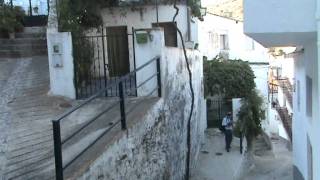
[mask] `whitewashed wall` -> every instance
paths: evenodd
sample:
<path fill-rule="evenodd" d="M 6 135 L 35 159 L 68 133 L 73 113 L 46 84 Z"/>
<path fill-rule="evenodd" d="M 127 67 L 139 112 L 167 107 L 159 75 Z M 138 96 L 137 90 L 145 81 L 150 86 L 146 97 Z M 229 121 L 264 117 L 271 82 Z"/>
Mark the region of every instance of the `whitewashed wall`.
<path fill-rule="evenodd" d="M 128 127 L 128 131 L 123 131 L 114 142 L 106 147 L 106 151 L 97 158 L 93 160 L 89 167 L 80 169 L 78 173 L 79 177 L 71 177 L 70 179 L 129 179 L 170 179 L 174 180 L 183 179 L 185 171 L 187 124 L 191 101 L 188 74 L 182 49 L 178 48 L 163 48 L 161 59 L 161 71 L 163 96 L 141 117 L 141 121 Z M 205 101 L 203 97 L 203 68 L 202 59 L 199 53 L 195 51 L 188 51 L 188 55 L 190 59 L 193 76 L 193 85 L 195 92 L 195 102 L 194 110 L 191 122 L 191 168 L 195 168 L 199 155 L 201 145 L 204 139 L 204 131 L 206 127 Z M 163 32 L 156 30 L 151 32 L 156 37 L 163 40 Z M 122 158 L 124 154 L 126 158 Z"/>
<path fill-rule="evenodd" d="M 229 19 L 221 17 L 208 14 L 204 17 L 204 21 L 199 22 L 199 49 L 208 59 L 212 59 L 220 53 L 220 39 L 214 36 L 225 34 L 228 36 L 228 40 L 229 48 L 226 52 L 228 52 L 230 59 L 241 59 L 246 61 L 255 62 L 268 62 L 268 58 L 267 49 L 249 37 L 244 34 L 243 29 L 243 24 L 242 22 Z"/>
<path fill-rule="evenodd" d="M 161 57 L 163 49 L 165 48 L 164 43 L 164 36 L 163 32 L 160 27 L 159 30 L 150 32 L 150 35 L 153 37 L 151 41 L 149 38 L 149 42 L 145 44 L 136 44 L 135 50 L 136 52 L 136 67 L 138 68 L 157 56 Z M 152 62 L 152 63 L 141 70 L 137 72 L 136 78 L 137 86 L 138 86 L 154 74 L 156 73 L 156 61 Z M 149 81 L 144 85 L 138 89 L 137 90 L 138 96 L 144 96 L 150 94 L 155 87 L 157 87 L 157 77 L 155 77 Z M 158 92 L 155 92 L 155 96 L 156 94 Z"/>
<path fill-rule="evenodd" d="M 265 102 L 268 102 L 268 79 L 269 65 L 250 65 L 256 77 L 254 80 L 256 85 L 256 87 L 260 94 L 261 95 L 263 96 Z"/>
<path fill-rule="evenodd" d="M 74 82 L 74 69 L 72 49 L 72 38 L 70 32 L 56 33 L 52 33 L 48 32 L 47 35 L 48 57 L 49 61 L 50 81 L 50 94 L 54 95 L 67 97 L 72 99 L 76 98 Z M 53 46 L 59 45 L 60 50 L 61 54 L 53 54 Z M 56 67 L 56 61 L 60 61 L 62 66 Z"/>
<path fill-rule="evenodd" d="M 313 103 L 312 117 L 306 114 L 306 75 L 312 77 L 313 89 L 312 97 L 318 97 L 317 87 L 318 85 L 318 72 L 317 68 L 318 60 L 316 52 L 316 45 L 314 41 L 304 47 L 305 49 L 304 53 L 298 54 L 295 58 L 295 80 L 300 82 L 300 92 L 295 91 L 293 97 L 293 102 L 294 106 L 293 109 L 294 113 L 293 120 L 293 155 L 294 157 L 293 162 L 299 169 L 305 178 L 306 179 L 308 178 L 307 145 L 307 138 L 309 135 L 313 150 L 313 163 L 314 167 L 313 171 L 315 177 L 319 176 L 316 171 L 320 169 L 319 155 L 318 154 L 320 148 L 320 144 L 318 140 L 320 128 L 319 124 L 318 103 L 314 98 Z M 298 105 L 298 93 L 300 93 L 300 108 Z"/>
<path fill-rule="evenodd" d="M 260 42 L 267 46 L 293 46 L 298 45 L 302 43 L 306 43 L 308 40 L 316 38 L 316 23 L 315 19 L 316 9 L 316 0 L 284 0 L 280 1 L 276 0 L 263 1 L 251 0 L 244 0 L 244 12 L 245 32 L 259 42 Z M 299 13 L 297 13 L 297 8 L 299 9 Z"/>
<path fill-rule="evenodd" d="M 139 29 L 152 28 L 152 24 L 157 22 L 156 10 L 156 6 L 142 6 L 138 7 L 134 10 L 130 7 L 106 8 L 101 11 L 103 19 L 103 23 L 105 27 L 112 26 L 127 26 L 128 32 L 130 34 L 132 34 L 132 28 Z M 179 9 L 179 13 L 176 19 L 177 25 L 181 31 L 186 42 L 188 35 L 187 6 L 183 5 L 178 5 Z M 173 17 L 176 12 L 172 5 L 159 5 L 158 10 L 159 16 L 159 22 L 172 22 Z M 198 42 L 197 35 L 197 25 L 198 21 L 195 17 L 190 21 L 191 31 L 191 37 L 190 41 L 193 41 L 194 43 Z M 128 44 L 129 48 L 130 70 L 134 69 L 133 49 L 133 45 L 131 37 L 129 35 Z M 182 45 L 179 37 L 177 34 L 178 43 L 178 47 L 182 47 Z"/>
<path fill-rule="evenodd" d="M 238 116 L 237 115 L 240 110 L 241 106 L 241 98 L 233 98 L 232 101 L 232 112 L 233 120 L 235 123 L 238 119 Z"/>

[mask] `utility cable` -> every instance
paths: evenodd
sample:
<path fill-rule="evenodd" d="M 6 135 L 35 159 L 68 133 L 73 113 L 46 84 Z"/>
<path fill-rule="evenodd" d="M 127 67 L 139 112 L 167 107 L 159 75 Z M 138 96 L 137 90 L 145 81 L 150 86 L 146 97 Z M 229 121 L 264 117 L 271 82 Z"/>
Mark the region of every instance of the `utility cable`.
<path fill-rule="evenodd" d="M 194 106 L 194 92 L 192 84 L 192 74 L 190 66 L 188 59 L 183 37 L 180 29 L 178 28 L 176 22 L 175 24 L 175 20 L 177 16 L 179 13 L 179 9 L 176 4 L 177 0 L 175 0 L 174 3 L 174 8 L 176 11 L 172 21 L 174 25 L 174 26 L 178 33 L 180 37 L 183 49 L 185 61 L 187 65 L 187 68 L 189 76 L 189 83 L 191 94 L 191 107 L 187 124 L 187 155 L 186 162 L 185 175 L 184 179 L 187 180 L 189 180 L 190 174 L 190 166 L 191 148 L 191 122 Z"/>

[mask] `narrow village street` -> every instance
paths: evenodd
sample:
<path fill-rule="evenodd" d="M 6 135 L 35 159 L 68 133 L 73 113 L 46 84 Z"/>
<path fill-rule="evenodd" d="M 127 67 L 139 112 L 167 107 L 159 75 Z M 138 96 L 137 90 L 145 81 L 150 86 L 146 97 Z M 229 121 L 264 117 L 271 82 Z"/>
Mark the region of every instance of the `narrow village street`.
<path fill-rule="evenodd" d="M 239 178 L 242 180 L 293 180 L 293 175 L 292 152 L 287 149 L 287 143 L 282 140 L 278 138 L 271 138 L 273 150 L 267 150 L 262 146 L 258 144 L 261 143 L 256 141 L 254 162 L 255 166 L 251 169 L 246 172 L 245 173 L 243 178 Z"/>
<path fill-rule="evenodd" d="M 320 50 L 320 0 L 272 0 L 266 1 L 246 0 L 32 0 L 0 0 L 0 180 L 186 180 L 320 180 L 320 112 Z"/>
<path fill-rule="evenodd" d="M 292 153 L 288 150 L 286 142 L 278 138 L 273 138 L 272 140 L 273 150 L 269 150 L 264 142 L 260 138 L 255 142 L 254 153 L 254 166 L 252 166 L 244 172 L 240 173 L 244 160 L 245 156 L 241 155 L 239 151 L 239 139 L 233 137 L 232 148 L 228 154 L 224 148 L 224 135 L 217 129 L 207 129 L 205 143 L 202 147 L 197 168 L 193 173 L 191 180 L 232 180 L 236 179 L 243 180 L 292 180 Z M 238 176 L 242 173 L 242 177 Z"/>
<path fill-rule="evenodd" d="M 232 180 L 237 174 L 242 162 L 243 157 L 240 153 L 240 143 L 238 138 L 233 138 L 230 152 L 225 151 L 225 144 L 224 135 L 216 128 L 206 129 L 205 136 L 205 144 L 202 145 L 200 152 L 197 168 L 192 174 L 191 180 Z"/>

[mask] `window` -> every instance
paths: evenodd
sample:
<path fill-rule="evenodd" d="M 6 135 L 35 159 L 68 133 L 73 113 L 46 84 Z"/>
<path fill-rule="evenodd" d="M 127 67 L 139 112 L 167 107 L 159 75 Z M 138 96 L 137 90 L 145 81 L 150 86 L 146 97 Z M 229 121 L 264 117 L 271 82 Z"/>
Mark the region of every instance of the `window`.
<path fill-rule="evenodd" d="M 306 76 L 306 112 L 307 116 L 312 116 L 312 78 L 311 78 L 308 76 Z"/>
<path fill-rule="evenodd" d="M 246 50 L 255 50 L 255 44 L 254 40 L 246 36 L 245 37 L 245 46 Z"/>
<path fill-rule="evenodd" d="M 220 49 L 223 50 L 228 50 L 229 49 L 228 40 L 228 36 L 226 34 L 222 34 L 221 36 L 220 34 Z"/>
<path fill-rule="evenodd" d="M 159 23 L 153 23 L 152 26 L 154 27 L 158 27 L 158 25 L 164 29 L 165 46 L 172 47 L 177 47 L 177 32 L 174 24 L 172 23 L 174 22 L 163 22 Z"/>
<path fill-rule="evenodd" d="M 207 33 L 210 35 L 208 35 L 209 37 L 209 43 L 208 47 L 212 50 L 219 49 L 219 35 L 216 33 L 211 31 Z"/>

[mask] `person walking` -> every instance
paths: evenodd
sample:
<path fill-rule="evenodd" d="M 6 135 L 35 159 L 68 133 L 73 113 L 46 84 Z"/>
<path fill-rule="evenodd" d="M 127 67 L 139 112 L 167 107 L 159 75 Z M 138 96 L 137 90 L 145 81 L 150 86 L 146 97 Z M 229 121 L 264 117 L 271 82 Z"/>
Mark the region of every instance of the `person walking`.
<path fill-rule="evenodd" d="M 232 138 L 233 122 L 231 114 L 231 112 L 228 112 L 226 116 L 224 117 L 222 122 L 222 126 L 224 130 L 225 136 L 225 147 L 227 152 L 231 151 L 230 150 L 230 146 L 232 141 Z"/>

